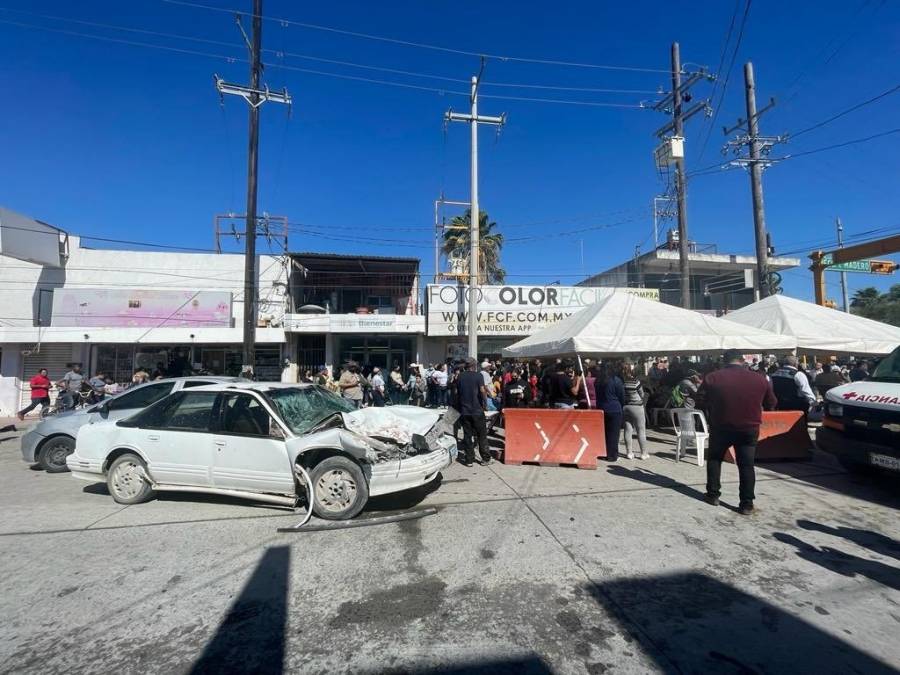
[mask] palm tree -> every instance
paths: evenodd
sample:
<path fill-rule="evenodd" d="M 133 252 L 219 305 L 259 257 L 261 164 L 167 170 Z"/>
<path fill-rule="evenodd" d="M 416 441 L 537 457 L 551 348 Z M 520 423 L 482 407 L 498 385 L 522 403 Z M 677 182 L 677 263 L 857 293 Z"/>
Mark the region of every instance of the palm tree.
<path fill-rule="evenodd" d="M 851 306 L 855 308 L 865 307 L 879 300 L 880 295 L 877 289 L 873 287 L 861 288 L 855 292 L 851 301 Z"/>
<path fill-rule="evenodd" d="M 502 284 L 505 280 L 505 271 L 500 265 L 500 253 L 504 239 L 502 234 L 494 231 L 497 224 L 491 221 L 486 211 L 480 211 L 479 226 L 479 282 L 487 284 Z M 442 251 L 449 257 L 461 260 L 461 271 L 465 274 L 469 274 L 471 209 L 467 209 L 464 215 L 455 217 L 446 228 L 443 237 Z"/>

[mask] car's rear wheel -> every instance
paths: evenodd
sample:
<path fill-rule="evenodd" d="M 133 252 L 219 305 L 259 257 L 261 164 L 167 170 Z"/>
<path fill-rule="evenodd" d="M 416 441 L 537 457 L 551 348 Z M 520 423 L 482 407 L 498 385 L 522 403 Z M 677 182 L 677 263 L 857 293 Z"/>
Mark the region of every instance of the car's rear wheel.
<path fill-rule="evenodd" d="M 107 484 L 109 492 L 117 503 L 129 505 L 141 503 L 150 500 L 154 493 L 147 478 L 145 464 L 140 457 L 132 453 L 126 453 L 116 458 L 110 466 L 107 475 Z"/>
<path fill-rule="evenodd" d="M 40 450 L 37 463 L 48 473 L 55 473 L 64 472 L 68 470 L 66 463 L 67 457 L 75 451 L 75 440 L 67 436 L 57 436 L 51 438 L 44 443 Z"/>
<path fill-rule="evenodd" d="M 360 465 L 345 457 L 335 456 L 327 458 L 315 466 L 310 474 L 313 486 L 313 511 L 318 517 L 329 520 L 341 520 L 353 518 L 362 510 L 368 500 L 368 486 Z"/>

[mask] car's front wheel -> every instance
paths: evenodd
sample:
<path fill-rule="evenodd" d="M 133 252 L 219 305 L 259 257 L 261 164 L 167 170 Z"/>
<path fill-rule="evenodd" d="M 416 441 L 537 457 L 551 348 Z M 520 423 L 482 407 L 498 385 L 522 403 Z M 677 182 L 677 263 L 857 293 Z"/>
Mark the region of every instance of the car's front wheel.
<path fill-rule="evenodd" d="M 313 487 L 313 511 L 318 517 L 329 520 L 341 520 L 353 518 L 362 510 L 368 500 L 368 486 L 360 465 L 345 457 L 335 456 L 327 458 L 315 466 L 310 473 Z"/>
<path fill-rule="evenodd" d="M 126 453 L 116 458 L 110 466 L 107 475 L 107 483 L 109 492 L 117 503 L 129 505 L 141 503 L 150 500 L 154 493 L 146 474 L 146 468 L 142 459 L 134 453 Z"/>
<path fill-rule="evenodd" d="M 66 462 L 68 456 L 74 452 L 75 448 L 75 440 L 67 436 L 55 436 L 46 441 L 41 448 L 38 458 L 38 465 L 48 473 L 55 473 L 64 472 L 68 470 Z"/>

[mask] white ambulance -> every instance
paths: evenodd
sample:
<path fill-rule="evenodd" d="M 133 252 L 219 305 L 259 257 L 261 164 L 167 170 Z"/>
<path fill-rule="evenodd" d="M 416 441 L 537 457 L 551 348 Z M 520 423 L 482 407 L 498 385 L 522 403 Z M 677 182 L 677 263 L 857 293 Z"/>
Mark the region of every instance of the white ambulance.
<path fill-rule="evenodd" d="M 846 384 L 829 390 L 826 395 L 824 421 L 816 435 L 816 443 L 819 448 L 836 456 L 843 466 L 852 471 L 869 471 L 875 468 L 900 473 L 900 346 L 878 365 L 867 380 Z"/>

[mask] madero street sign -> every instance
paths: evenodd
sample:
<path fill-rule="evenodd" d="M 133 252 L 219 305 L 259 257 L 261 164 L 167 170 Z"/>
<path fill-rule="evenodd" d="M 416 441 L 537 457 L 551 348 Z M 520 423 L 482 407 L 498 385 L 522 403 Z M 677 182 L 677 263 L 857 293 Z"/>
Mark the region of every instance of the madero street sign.
<path fill-rule="evenodd" d="M 827 254 L 822 257 L 822 264 L 830 271 L 856 272 L 861 273 L 884 274 L 892 274 L 898 266 L 891 261 L 879 260 L 865 260 L 851 261 L 840 263 L 833 263 L 833 255 Z"/>

